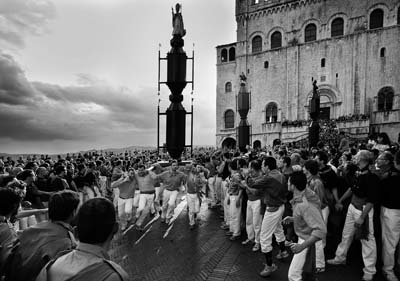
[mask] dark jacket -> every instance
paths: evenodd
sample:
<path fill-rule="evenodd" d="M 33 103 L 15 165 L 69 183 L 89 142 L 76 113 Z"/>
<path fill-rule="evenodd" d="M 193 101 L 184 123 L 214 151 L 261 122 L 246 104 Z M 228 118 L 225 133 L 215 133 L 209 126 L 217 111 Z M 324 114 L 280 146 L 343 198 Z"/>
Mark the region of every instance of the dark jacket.
<path fill-rule="evenodd" d="M 260 191 L 262 195 L 262 200 L 266 205 L 268 207 L 278 207 L 286 202 L 286 189 L 284 185 L 280 182 L 274 178 L 269 176 L 261 176 L 259 177 L 253 178 L 247 182 L 250 188 L 256 189 Z"/>
<path fill-rule="evenodd" d="M 59 252 L 74 248 L 76 245 L 75 239 L 72 233 L 72 228 L 67 224 L 63 222 L 54 222 L 46 221 L 24 230 L 14 247 L 11 253 L 9 267 L 6 273 L 6 281 L 33 281 L 45 265 L 56 256 Z"/>

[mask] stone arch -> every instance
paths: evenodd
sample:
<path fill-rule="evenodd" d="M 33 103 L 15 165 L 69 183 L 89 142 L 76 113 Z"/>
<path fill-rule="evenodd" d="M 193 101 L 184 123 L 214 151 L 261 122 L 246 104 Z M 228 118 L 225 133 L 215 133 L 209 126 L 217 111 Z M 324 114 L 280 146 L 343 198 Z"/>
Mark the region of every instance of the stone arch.
<path fill-rule="evenodd" d="M 223 116 L 224 126 L 225 129 L 234 129 L 235 127 L 235 114 L 233 110 L 232 109 L 228 109 L 224 112 Z"/>
<path fill-rule="evenodd" d="M 387 20 L 389 13 L 390 9 L 389 8 L 386 4 L 382 3 L 377 3 L 379 4 L 372 5 L 368 10 L 368 15 L 367 19 L 368 23 L 367 24 L 369 30 L 370 28 L 371 21 L 370 23 L 371 17 L 371 12 L 372 14 L 375 10 L 380 9 L 383 11 L 383 23 L 382 27 L 388 26 L 388 20 Z"/>
<path fill-rule="evenodd" d="M 271 37 L 274 32 L 279 31 L 281 34 L 281 47 L 286 46 L 286 34 L 285 30 L 281 27 L 279 26 L 275 26 L 267 33 L 266 40 L 268 40 L 267 43 L 270 49 L 271 47 Z"/>
<path fill-rule="evenodd" d="M 229 61 L 235 61 L 236 57 L 236 49 L 233 45 L 232 47 L 230 47 L 228 52 L 229 54 Z"/>
<path fill-rule="evenodd" d="M 260 36 L 262 40 L 261 50 L 265 49 L 263 48 L 265 43 L 265 39 L 266 37 L 264 33 L 260 31 L 256 31 L 256 32 L 251 33 L 249 37 L 248 47 L 249 49 L 249 53 L 252 53 L 253 47 L 253 40 L 256 36 Z"/>
<path fill-rule="evenodd" d="M 321 26 L 321 22 L 317 19 L 313 18 L 313 19 L 306 20 L 303 24 L 301 28 L 301 32 L 300 41 L 299 43 L 305 43 L 305 31 L 306 27 L 310 24 L 315 24 L 316 26 L 316 40 L 322 39 L 320 38 Z"/>
<path fill-rule="evenodd" d="M 236 140 L 232 137 L 227 137 L 222 141 L 221 146 L 223 148 L 225 147 L 229 149 L 233 149 L 236 148 Z"/>
<path fill-rule="evenodd" d="M 328 30 L 328 33 L 331 38 L 332 30 L 331 31 L 332 26 L 332 23 L 335 19 L 340 18 L 344 19 L 343 20 L 343 35 L 349 34 L 348 33 L 348 27 L 347 29 L 348 23 L 348 18 L 347 14 L 343 13 L 335 13 L 329 18 L 327 26 Z"/>
<path fill-rule="evenodd" d="M 228 52 L 226 48 L 223 48 L 221 51 L 221 62 L 227 62 L 228 60 Z"/>
<path fill-rule="evenodd" d="M 318 85 L 321 102 L 321 109 L 324 108 L 329 108 L 329 111 L 330 119 L 340 117 L 338 116 L 339 112 L 339 107 L 341 103 L 342 105 L 342 98 L 340 93 L 339 90 L 331 85 L 327 84 L 320 84 L 322 85 Z M 313 94 L 312 89 L 307 95 L 305 100 L 304 102 L 304 106 L 307 110 L 306 111 L 306 115 L 309 107 L 309 103 L 311 99 Z M 305 118 L 308 119 L 308 114 Z"/>
<path fill-rule="evenodd" d="M 394 88 L 390 86 L 385 86 L 380 89 L 377 95 L 378 102 L 377 106 L 377 110 L 380 111 L 388 111 L 393 110 L 394 94 Z"/>
<path fill-rule="evenodd" d="M 265 123 L 274 123 L 278 122 L 278 114 L 279 108 L 277 103 L 273 101 L 269 101 L 266 106 L 265 109 Z"/>

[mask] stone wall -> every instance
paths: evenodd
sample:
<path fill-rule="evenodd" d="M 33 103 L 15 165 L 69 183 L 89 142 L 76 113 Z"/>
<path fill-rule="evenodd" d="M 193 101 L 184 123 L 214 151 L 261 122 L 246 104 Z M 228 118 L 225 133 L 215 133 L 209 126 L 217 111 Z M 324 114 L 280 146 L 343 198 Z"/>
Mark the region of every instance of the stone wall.
<path fill-rule="evenodd" d="M 400 90 L 400 26 L 396 23 L 398 9 L 400 2 L 396 0 L 365 0 L 361 1 L 345 0 L 286 0 L 264 1 L 260 0 L 258 4 L 248 5 L 251 1 L 237 0 L 236 10 L 237 30 L 237 42 L 217 47 L 217 135 L 223 128 L 223 114 L 228 108 L 235 109 L 240 73 L 245 73 L 248 79 L 248 87 L 251 92 L 251 109 L 248 116 L 249 122 L 252 126 L 253 139 L 265 140 L 269 145 L 273 141 L 268 135 L 289 136 L 282 128 L 280 132 L 265 130 L 267 103 L 274 102 L 278 105 L 278 121 L 308 119 L 308 101 L 312 93 L 312 79 L 317 80 L 324 107 L 330 107 L 330 119 L 355 113 L 371 115 L 373 126 L 390 123 L 393 131 L 400 131 L 400 115 L 396 113 L 400 108 L 399 102 L 395 103 L 393 108 L 396 112 L 386 113 L 390 118 L 390 122 L 378 113 L 375 100 L 378 92 L 383 87 L 390 86 L 394 88 L 396 97 Z M 384 12 L 384 28 L 369 30 L 369 14 L 376 8 L 381 8 Z M 222 47 L 236 45 L 236 62 L 222 63 L 219 58 Z M 331 21 L 337 17 L 342 17 L 344 21 L 344 36 L 330 38 Z M 317 41 L 304 43 L 304 28 L 309 23 L 315 23 L 317 27 Z M 277 30 L 282 33 L 282 47 L 274 50 L 270 49 L 270 35 Z M 252 53 L 251 40 L 256 34 L 263 38 L 262 52 Z M 227 81 L 232 81 L 232 93 L 224 94 L 224 86 Z M 385 57 L 380 56 L 381 48 L 385 48 Z M 325 59 L 325 67 L 321 66 L 321 59 Z"/>

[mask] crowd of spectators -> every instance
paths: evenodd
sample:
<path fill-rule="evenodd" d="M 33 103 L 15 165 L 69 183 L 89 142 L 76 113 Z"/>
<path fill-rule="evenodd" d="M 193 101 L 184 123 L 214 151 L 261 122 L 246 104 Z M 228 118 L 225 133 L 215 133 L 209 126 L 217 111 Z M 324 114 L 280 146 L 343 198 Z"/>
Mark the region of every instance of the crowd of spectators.
<path fill-rule="evenodd" d="M 370 119 L 369 115 L 363 114 L 351 114 L 349 115 L 341 116 L 337 118 L 333 119 L 329 119 L 330 122 L 338 123 L 340 122 L 344 122 L 365 121 Z M 292 121 L 290 120 L 286 120 L 282 121 L 282 126 L 285 127 L 298 127 L 309 126 L 311 122 L 311 119 L 307 120 L 296 120 Z M 323 123 L 326 120 L 322 120 Z"/>
<path fill-rule="evenodd" d="M 260 274 L 265 277 L 271 275 L 279 267 L 274 260 L 285 260 L 294 254 L 288 275 L 289 280 L 300 280 L 302 271 L 312 275 L 325 271 L 325 262 L 331 265 L 344 264 L 352 235 L 360 239 L 363 248 L 364 270 L 363 280 L 372 280 L 376 272 L 376 260 L 382 258 L 383 266 L 382 271 L 389 281 L 398 280 L 395 274 L 395 250 L 400 238 L 400 193 L 397 188 L 400 164 L 399 145 L 391 142 L 385 132 L 364 141 L 351 142 L 346 135 L 333 129 L 334 121 L 324 125 L 323 137 L 317 147 L 308 148 L 293 144 L 241 151 L 233 149 L 197 148 L 184 152 L 181 160 L 191 161 L 177 172 L 160 166 L 171 161 L 166 151 L 148 150 L 136 150 L 119 153 L 100 151 L 52 156 L 32 155 L 15 159 L 8 157 L 0 160 L 0 273 L 10 280 L 44 280 L 40 276 L 56 274 L 69 262 L 74 265 L 72 271 L 64 272 L 67 280 L 84 268 L 73 260 L 83 251 L 99 251 L 110 248 L 110 241 L 118 229 L 114 227 L 120 211 L 118 197 L 125 204 L 143 194 L 150 198 L 153 205 L 148 208 L 153 213 L 159 211 L 153 204 L 162 192 L 162 183 L 155 192 L 156 182 L 150 181 L 154 187 L 149 187 L 144 178 L 150 176 L 166 184 L 165 178 L 180 177 L 176 184 L 184 184 L 194 199 L 189 215 L 191 229 L 198 210 L 198 204 L 208 204 L 211 209 L 221 209 L 222 225 L 230 240 L 235 241 L 244 237 L 243 245 L 253 244 L 252 251 L 264 253 L 266 264 Z M 118 278 L 105 280 L 125 280 L 125 273 L 116 265 L 112 265 L 113 270 L 102 272 Z M 122 184 L 137 181 L 137 187 L 122 199 L 116 190 L 123 192 Z M 107 224 L 102 227 L 108 231 L 91 236 L 90 229 L 95 222 Z M 177 195 L 164 204 L 167 221 Z M 91 261 L 83 263 L 93 270 L 84 273 L 85 278 L 99 271 Z M 122 231 L 127 227 L 131 220 L 142 218 L 142 214 L 129 214 Z M 90 221 L 90 217 L 98 206 L 100 219 Z M 113 212 L 104 212 L 110 202 L 114 203 Z M 273 258 L 271 250 L 278 247 L 278 254 Z M 92 244 L 101 245 L 99 249 L 93 250 Z M 105 254 L 100 260 L 110 260 Z M 77 233 L 72 229 L 75 224 L 78 228 Z M 138 199 L 136 206 L 142 212 Z M 272 244 L 274 234 L 277 245 Z"/>

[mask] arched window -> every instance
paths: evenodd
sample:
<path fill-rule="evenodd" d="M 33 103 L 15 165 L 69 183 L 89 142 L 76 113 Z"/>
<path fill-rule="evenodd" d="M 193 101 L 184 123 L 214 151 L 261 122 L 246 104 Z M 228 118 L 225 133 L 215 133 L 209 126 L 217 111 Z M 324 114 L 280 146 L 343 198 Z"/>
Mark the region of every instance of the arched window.
<path fill-rule="evenodd" d="M 227 129 L 234 128 L 234 114 L 233 110 L 227 110 L 224 115 L 225 127 Z"/>
<path fill-rule="evenodd" d="M 235 59 L 235 48 L 233 47 L 232 46 L 229 50 L 229 61 L 234 61 Z"/>
<path fill-rule="evenodd" d="M 321 61 L 321 68 L 324 68 L 326 63 L 326 62 L 325 58 L 322 58 Z"/>
<path fill-rule="evenodd" d="M 221 54 L 221 62 L 227 62 L 228 60 L 228 54 L 226 49 L 222 49 Z"/>
<path fill-rule="evenodd" d="M 344 21 L 341 17 L 334 19 L 331 24 L 331 37 L 342 36 L 344 33 Z"/>
<path fill-rule="evenodd" d="M 225 92 L 227 93 L 232 92 L 232 86 L 231 82 L 227 82 L 225 85 Z"/>
<path fill-rule="evenodd" d="M 317 28 L 315 24 L 308 24 L 305 29 L 305 42 L 309 42 L 314 41 L 317 39 Z"/>
<path fill-rule="evenodd" d="M 266 108 L 266 123 L 273 123 L 277 122 L 277 104 L 272 102 L 268 104 Z"/>
<path fill-rule="evenodd" d="M 264 62 L 264 67 L 265 69 L 269 68 L 269 62 L 267 61 Z"/>
<path fill-rule="evenodd" d="M 385 49 L 384 47 L 380 49 L 380 57 L 383 58 L 385 57 L 386 53 L 386 47 Z"/>
<path fill-rule="evenodd" d="M 374 29 L 383 27 L 383 25 L 384 13 L 382 9 L 375 9 L 370 15 L 370 21 L 369 25 L 370 29 Z"/>
<path fill-rule="evenodd" d="M 261 52 L 262 50 L 262 40 L 261 36 L 255 36 L 252 40 L 252 51 L 253 53 L 257 52 Z"/>
<path fill-rule="evenodd" d="M 389 111 L 393 109 L 394 90 L 393 89 L 392 87 L 383 87 L 378 93 L 378 111 Z"/>
<path fill-rule="evenodd" d="M 271 36 L 271 49 L 279 48 L 282 47 L 282 36 L 281 32 L 277 31 L 275 31 Z"/>

